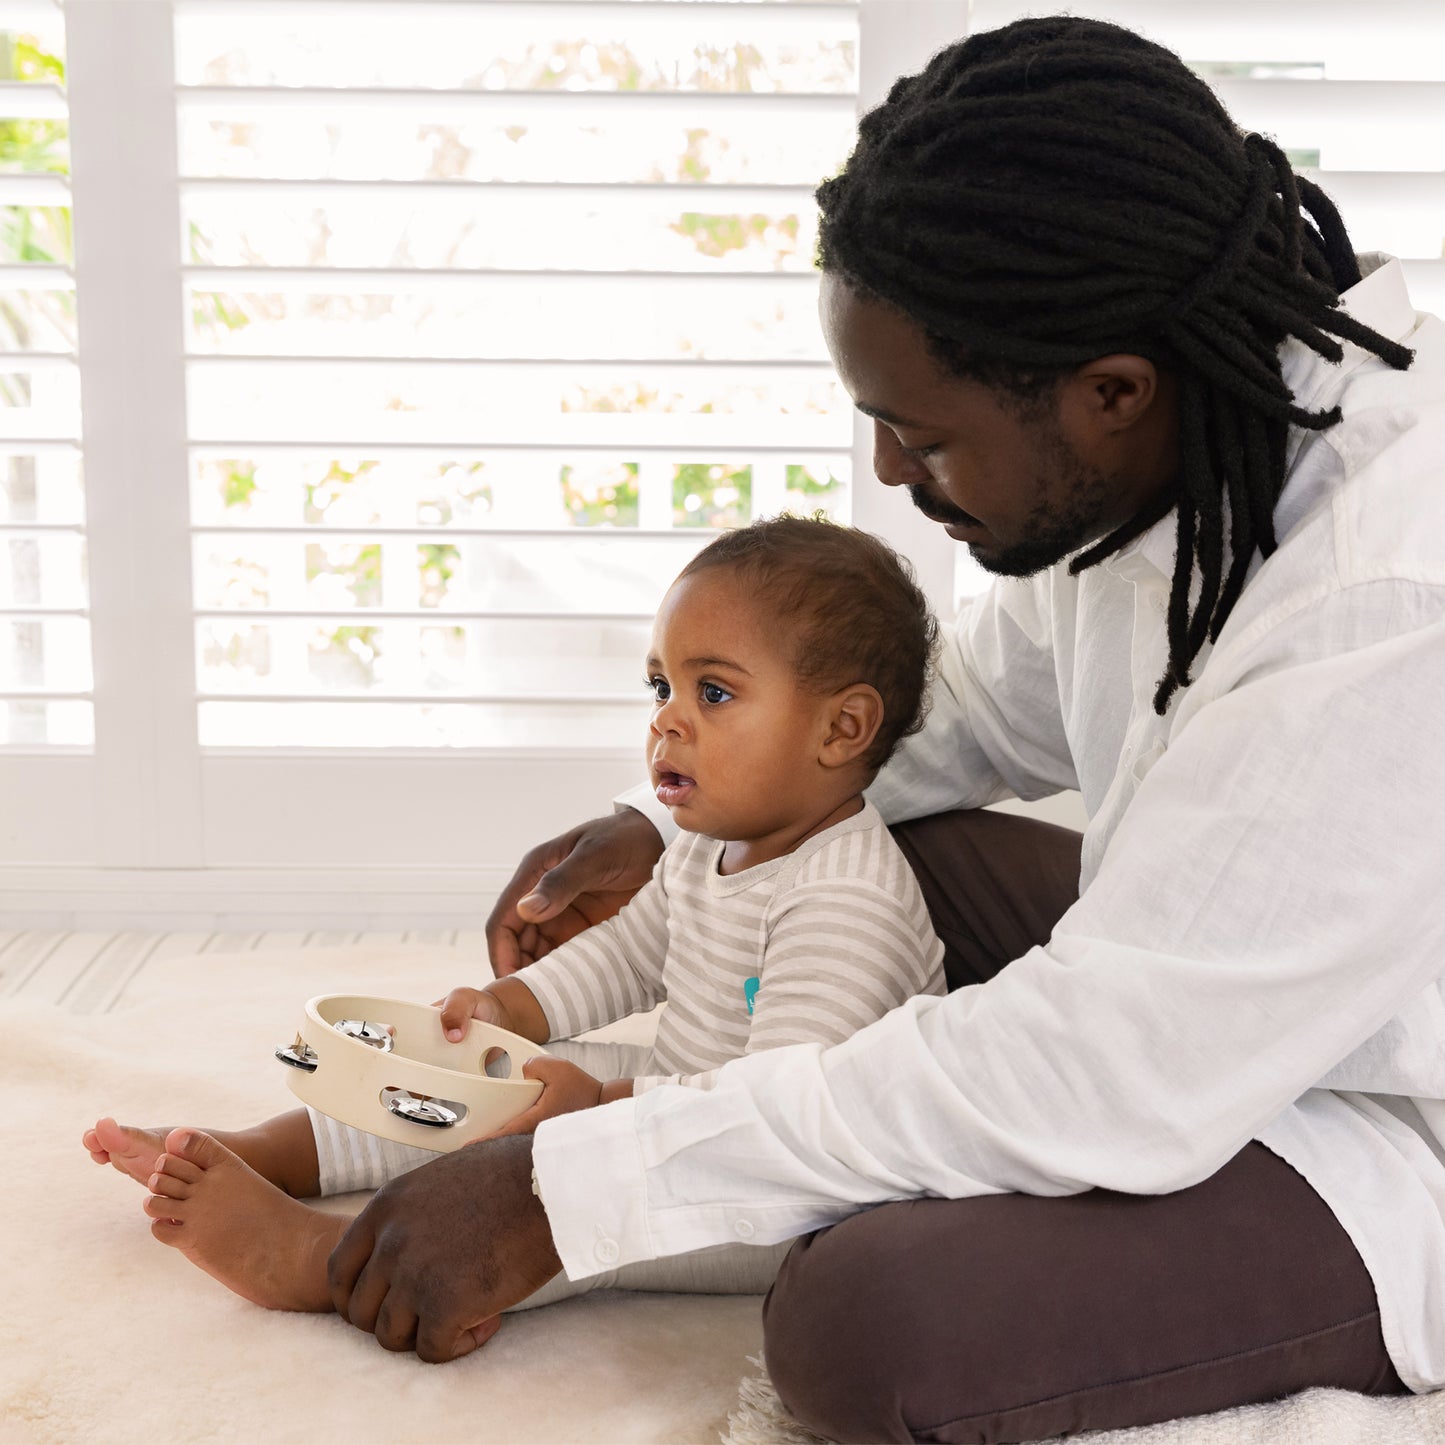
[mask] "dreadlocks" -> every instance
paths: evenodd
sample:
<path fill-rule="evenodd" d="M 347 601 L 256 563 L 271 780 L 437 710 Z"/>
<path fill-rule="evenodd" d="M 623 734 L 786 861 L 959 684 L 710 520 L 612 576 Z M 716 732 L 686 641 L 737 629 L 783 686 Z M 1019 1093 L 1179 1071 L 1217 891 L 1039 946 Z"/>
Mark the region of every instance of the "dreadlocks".
<path fill-rule="evenodd" d="M 1343 360 L 1341 337 L 1404 370 L 1413 354 L 1339 310 L 1339 295 L 1361 277 L 1339 212 L 1316 185 L 1295 173 L 1276 143 L 1238 130 L 1209 88 L 1172 53 L 1123 28 L 1097 21 L 1054 17 L 1021 21 L 947 47 L 920 74 L 897 80 L 886 102 L 862 117 L 856 148 L 841 174 L 819 187 L 821 267 L 895 307 L 924 329 L 933 351 L 950 371 L 1028 398 L 1089 360 L 1113 353 L 1139 354 L 1180 377 L 1180 463 L 1172 491 L 1070 560 L 1075 575 L 1118 551 L 1177 506 L 1177 552 L 1168 610 L 1168 661 L 1153 702 L 1161 715 L 1205 643 L 1216 639 L 1242 589 L 1251 558 L 1274 551 L 1273 512 L 1285 479 L 1287 428 L 1322 430 L 1340 420 L 1340 412 L 1301 409 L 1282 378 L 1277 348 L 1291 335 L 1331 362 Z"/>

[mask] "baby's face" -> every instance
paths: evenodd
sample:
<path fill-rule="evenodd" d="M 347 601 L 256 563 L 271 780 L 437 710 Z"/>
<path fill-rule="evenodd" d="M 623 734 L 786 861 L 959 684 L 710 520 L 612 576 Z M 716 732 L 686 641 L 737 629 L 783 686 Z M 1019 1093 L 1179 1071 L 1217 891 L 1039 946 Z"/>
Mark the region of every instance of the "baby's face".
<path fill-rule="evenodd" d="M 646 673 L 656 700 L 647 738 L 653 788 L 680 827 L 721 839 L 757 841 L 754 861 L 764 861 L 770 836 L 794 836 L 798 821 L 813 821 L 819 804 L 836 781 L 819 762 L 820 748 L 829 731 L 829 699 L 798 687 L 791 663 L 792 634 L 787 620 L 768 615 L 738 581 L 731 567 L 708 569 L 675 582 L 657 615 Z"/>

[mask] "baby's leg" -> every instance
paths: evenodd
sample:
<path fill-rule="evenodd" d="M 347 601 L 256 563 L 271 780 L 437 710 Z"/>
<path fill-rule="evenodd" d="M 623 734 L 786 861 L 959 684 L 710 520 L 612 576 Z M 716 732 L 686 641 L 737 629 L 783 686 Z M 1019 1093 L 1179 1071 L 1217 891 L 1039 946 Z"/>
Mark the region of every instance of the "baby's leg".
<path fill-rule="evenodd" d="M 214 1137 L 193 1129 L 175 1129 L 164 1139 L 165 1150 L 146 1181 L 153 1192 L 143 1205 L 156 1239 L 179 1250 L 200 1268 L 248 1300 L 271 1309 L 322 1312 L 332 1309 L 327 1280 L 327 1258 L 351 1221 L 346 1217 L 310 1209 L 265 1179 Z"/>
<path fill-rule="evenodd" d="M 664 1072 L 655 1064 L 651 1046 L 606 1040 L 582 1039 L 562 1039 L 550 1041 L 544 1046 L 547 1052 L 575 1065 L 604 1082 L 617 1078 L 631 1078 Z"/>
<path fill-rule="evenodd" d="M 297 1109 L 241 1131 L 209 1131 L 210 1135 L 265 1179 L 295 1198 L 312 1197 L 319 1193 L 317 1148 L 311 1122 L 306 1109 Z M 146 1183 L 156 1168 L 159 1157 L 165 1151 L 168 1129 L 123 1126 L 107 1116 L 84 1134 L 82 1141 L 96 1163 L 109 1163 L 138 1182 Z"/>
<path fill-rule="evenodd" d="M 164 1136 L 164 1152 L 145 1179 L 153 1193 L 144 1205 L 156 1239 L 180 1250 L 195 1264 L 241 1296 L 267 1308 L 318 1312 L 331 1310 L 326 1268 L 328 1256 L 351 1221 L 347 1217 L 311 1210 L 287 1194 L 229 1144 L 226 1136 L 179 1128 Z M 285 1117 L 298 1133 L 304 1130 L 311 1163 L 310 1193 L 326 1195 L 376 1187 L 436 1157 L 434 1152 L 381 1140 L 309 1109 Z"/>
<path fill-rule="evenodd" d="M 312 1136 L 312 1150 L 317 1163 L 317 1194 L 326 1196 L 366 1189 L 373 1189 L 436 1158 L 434 1151 L 390 1141 L 345 1124 L 315 1110 L 306 1109 L 307 1124 Z"/>
<path fill-rule="evenodd" d="M 767 1294 L 794 1240 L 767 1246 L 725 1244 L 677 1256 L 641 1261 L 574 1282 L 561 1273 L 533 1294 L 512 1307 L 512 1311 L 528 1310 L 601 1289 L 615 1289 L 670 1293 L 723 1294 Z"/>

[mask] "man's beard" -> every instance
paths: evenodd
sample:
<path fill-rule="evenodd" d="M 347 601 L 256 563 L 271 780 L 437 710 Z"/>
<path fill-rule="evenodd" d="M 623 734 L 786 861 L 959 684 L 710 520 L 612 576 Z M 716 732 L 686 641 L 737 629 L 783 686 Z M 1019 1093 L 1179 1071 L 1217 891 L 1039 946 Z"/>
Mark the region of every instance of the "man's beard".
<path fill-rule="evenodd" d="M 1097 469 L 1083 464 L 1057 432 L 1047 438 L 1045 461 L 1052 463 L 1053 474 L 1064 480 L 1060 498 L 1039 497 L 1025 524 L 1025 536 L 1015 542 L 990 546 L 966 542 L 971 555 L 982 569 L 999 576 L 1028 577 L 1046 569 L 1104 535 L 1111 527 L 1108 518 L 1113 489 L 1107 477 Z M 981 525 L 978 520 L 955 505 L 926 491 L 920 484 L 907 488 L 914 505 L 933 521 L 960 526 Z M 1042 495 L 1045 485 L 1040 478 L 1035 485 L 1035 492 Z"/>

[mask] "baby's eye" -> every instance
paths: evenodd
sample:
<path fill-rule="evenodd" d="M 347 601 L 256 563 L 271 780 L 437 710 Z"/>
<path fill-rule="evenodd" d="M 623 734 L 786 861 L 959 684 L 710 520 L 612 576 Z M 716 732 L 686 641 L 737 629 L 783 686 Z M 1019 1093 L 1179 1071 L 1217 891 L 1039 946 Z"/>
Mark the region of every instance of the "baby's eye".
<path fill-rule="evenodd" d="M 729 700 L 733 695 L 715 683 L 705 682 L 701 684 L 700 692 L 704 702 L 710 705 L 719 705 Z"/>
<path fill-rule="evenodd" d="M 653 695 L 657 702 L 664 703 L 669 700 L 671 693 L 670 686 L 666 679 L 659 676 L 646 679 L 646 687 Z"/>

